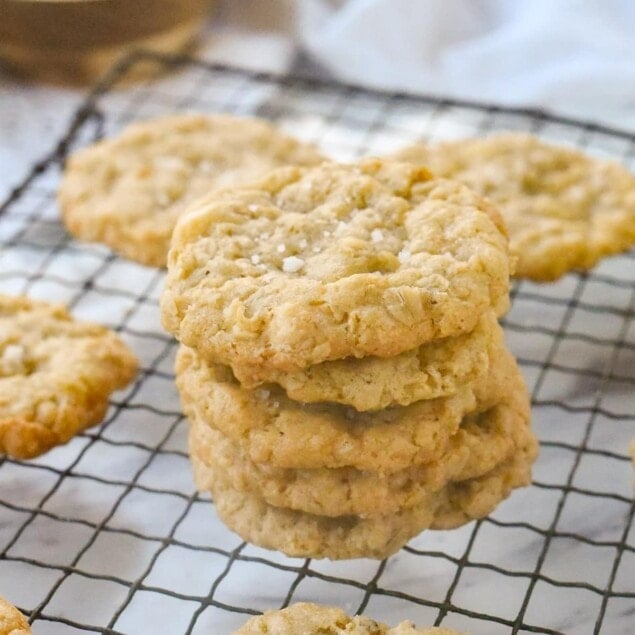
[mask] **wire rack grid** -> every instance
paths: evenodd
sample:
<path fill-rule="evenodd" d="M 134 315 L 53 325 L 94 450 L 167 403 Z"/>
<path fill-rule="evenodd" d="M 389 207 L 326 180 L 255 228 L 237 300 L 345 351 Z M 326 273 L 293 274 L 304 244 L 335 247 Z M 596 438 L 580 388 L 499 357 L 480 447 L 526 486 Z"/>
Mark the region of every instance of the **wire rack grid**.
<path fill-rule="evenodd" d="M 538 112 L 366 90 L 350 86 L 249 72 L 178 58 L 139 53 L 128 58 L 88 97 L 70 125 L 66 136 L 2 205 L 0 219 L 0 290 L 67 302 L 78 317 L 98 320 L 116 329 L 143 360 L 137 383 L 114 399 L 105 423 L 29 463 L 0 457 L 0 594 L 9 597 L 28 615 L 35 633 L 228 633 L 253 614 L 301 600 L 325 601 L 393 623 L 409 617 L 422 624 L 440 624 L 474 634 L 523 633 L 631 633 L 635 608 L 635 531 L 629 442 L 635 434 L 635 328 L 633 320 L 635 274 L 633 253 L 608 259 L 588 275 L 570 274 L 554 285 L 515 284 L 512 309 L 504 321 L 509 345 L 518 357 L 532 394 L 534 423 L 542 444 L 533 486 L 517 492 L 489 518 L 450 532 L 425 532 L 387 561 L 336 562 L 292 559 L 245 544 L 218 522 L 209 499 L 194 492 L 186 451 L 186 427 L 173 384 L 174 341 L 161 330 L 157 308 L 164 273 L 121 260 L 103 247 L 74 242 L 59 223 L 54 195 L 65 155 L 74 149 L 118 130 L 130 121 L 183 110 L 232 112 L 269 118 L 300 138 L 317 142 L 329 154 L 340 159 L 388 151 L 417 139 L 435 140 L 479 134 L 501 129 L 524 130 L 634 165 L 635 136 Z M 124 89 L 128 76 L 150 61 L 168 73 Z"/>

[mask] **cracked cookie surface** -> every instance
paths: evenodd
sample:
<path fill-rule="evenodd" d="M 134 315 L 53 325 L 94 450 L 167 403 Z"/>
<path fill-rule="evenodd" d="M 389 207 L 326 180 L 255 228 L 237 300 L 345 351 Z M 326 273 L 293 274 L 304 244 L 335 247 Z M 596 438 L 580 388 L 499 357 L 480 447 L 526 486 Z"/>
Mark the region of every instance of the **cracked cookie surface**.
<path fill-rule="evenodd" d="M 490 408 L 499 402 L 513 384 L 518 372 L 515 359 L 503 348 L 497 352 L 487 375 L 454 395 L 373 412 L 360 413 L 352 408 L 334 404 L 301 404 L 289 399 L 282 390 L 273 386 L 252 391 L 242 388 L 227 367 L 205 363 L 193 350 L 181 346 L 176 360 L 176 380 L 184 410 L 192 418 L 199 418 L 220 431 L 244 449 L 253 462 L 286 468 L 352 467 L 387 474 L 436 459 L 441 455 L 466 414 Z"/>
<path fill-rule="evenodd" d="M 460 635 L 456 632 L 445 628 L 418 628 L 411 621 L 405 621 L 394 627 L 390 627 L 382 623 L 363 616 L 350 617 L 339 608 L 311 603 L 299 602 L 281 610 L 272 610 L 252 618 L 234 633 L 234 635 L 389 635 Z"/>
<path fill-rule="evenodd" d="M 125 387 L 136 374 L 138 365 L 136 358 L 115 333 L 99 325 L 74 320 L 64 307 L 22 297 L 15 297 L 0 294 L 0 452 L 18 458 L 32 458 L 55 446 L 66 442 L 83 429 L 101 421 L 108 407 L 108 398 L 112 392 Z"/>
<path fill-rule="evenodd" d="M 574 269 L 589 270 L 603 257 L 630 249 L 635 243 L 635 176 L 620 164 L 593 158 L 573 149 L 551 145 L 529 135 L 506 133 L 479 139 L 468 139 L 431 146 L 417 145 L 398 152 L 395 158 L 426 166 L 440 176 L 457 179 L 493 202 L 503 216 L 509 232 L 511 254 L 517 257 L 516 277 L 544 281 L 554 280 Z"/>
<path fill-rule="evenodd" d="M 314 168 L 281 168 L 247 187 L 225 189 L 193 204 L 177 223 L 168 260 L 168 274 L 161 304 L 164 327 L 186 345 L 196 349 L 205 359 L 232 366 L 239 374 L 241 364 L 290 372 L 329 360 L 372 355 L 388 358 L 438 338 L 473 331 L 481 314 L 493 308 L 499 315 L 508 308 L 509 258 L 502 222 L 494 207 L 454 181 L 431 178 L 427 170 L 404 163 L 374 159 L 351 165 L 325 163 Z"/>
<path fill-rule="evenodd" d="M 282 133 L 266 121 L 225 115 L 178 115 L 131 124 L 117 136 L 97 143 L 74 154 L 68 161 L 59 194 L 59 199 L 65 224 L 73 235 L 83 240 L 105 243 L 121 255 L 144 264 L 164 267 L 174 225 L 188 202 L 216 187 L 246 182 L 264 175 L 272 169 L 286 165 L 315 165 L 324 159 L 313 146 L 301 143 Z"/>

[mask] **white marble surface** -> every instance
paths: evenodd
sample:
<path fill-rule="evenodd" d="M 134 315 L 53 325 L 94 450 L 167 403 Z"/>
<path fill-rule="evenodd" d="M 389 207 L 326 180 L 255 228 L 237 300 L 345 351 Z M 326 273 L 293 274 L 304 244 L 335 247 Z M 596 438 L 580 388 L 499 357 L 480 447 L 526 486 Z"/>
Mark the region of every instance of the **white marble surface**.
<path fill-rule="evenodd" d="M 131 408 L 119 412 L 114 405 L 107 424 L 28 464 L 7 460 L 0 464 L 0 586 L 0 592 L 27 611 L 42 608 L 32 627 L 36 635 L 89 632 L 45 617 L 102 628 L 112 622 L 115 631 L 124 633 L 185 632 L 203 600 L 213 593 L 212 601 L 195 621 L 192 633 L 228 633 L 246 619 L 245 611 L 279 607 L 293 582 L 299 580 L 291 599 L 336 603 L 353 612 L 365 601 L 364 586 L 374 579 L 378 591 L 370 595 L 364 612 L 391 623 L 408 617 L 424 624 L 432 623 L 457 573 L 457 560 L 468 554 L 442 624 L 477 635 L 507 634 L 528 595 L 522 623 L 568 635 L 591 634 L 609 578 L 630 510 L 633 475 L 626 448 L 635 435 L 633 287 L 633 257 L 607 259 L 584 284 L 576 275 L 546 287 L 523 283 L 508 317 L 508 343 L 523 363 L 524 376 L 535 393 L 534 423 L 544 445 L 535 470 L 536 485 L 517 492 L 496 510 L 491 520 L 450 532 L 425 532 L 382 566 L 367 560 L 339 563 L 294 560 L 242 543 L 218 521 L 208 501 L 195 501 L 185 448 L 187 432 L 170 375 L 173 347 L 161 334 L 156 305 L 163 274 L 116 259 L 104 268 L 105 249 L 71 242 L 51 253 L 64 235 L 51 194 L 59 177 L 55 167 L 41 177 L 0 222 L 0 239 L 21 232 L 15 244 L 0 251 L 0 290 L 71 302 L 76 315 L 117 327 L 145 363 L 161 372 L 142 376 L 134 387 L 116 397 L 115 404 L 127 398 Z M 268 84 L 237 91 L 238 82 L 218 77 L 211 83 L 186 74 L 165 79 L 155 86 L 112 95 L 100 104 L 106 114 L 105 132 L 115 132 L 135 107 L 134 116 L 150 116 L 177 108 L 185 92 L 197 87 L 192 104 L 207 110 L 236 92 L 235 110 L 247 112 L 284 112 L 283 126 L 300 137 L 319 141 L 327 152 L 346 159 L 359 151 L 382 152 L 423 134 L 436 139 L 472 134 L 483 122 L 483 112 L 394 104 L 389 113 L 375 100 L 320 92 L 286 91 L 282 97 Z M 635 605 L 635 529 L 631 525 L 612 588 L 631 597 L 610 597 L 601 632 L 610 635 L 632 634 Z M 590 135 L 588 148 L 599 155 L 621 157 L 629 146 L 619 139 Z M 581 139 L 580 131 L 548 124 L 540 131 L 547 138 L 570 142 Z M 557 512 L 559 516 L 534 589 L 528 594 L 530 578 L 546 545 L 540 530 L 549 530 Z M 488 122 L 495 127 L 524 127 L 527 120 L 502 115 Z M 41 213 L 51 223 L 28 221 L 27 216 Z M 562 487 L 569 479 L 573 488 L 563 499 Z M 93 278 L 92 289 L 83 292 L 82 281 Z M 560 330 L 563 336 L 557 344 L 548 333 Z M 543 373 L 539 365 L 549 358 L 553 366 Z M 476 618 L 475 612 L 495 618 L 499 623 Z M 575 452 L 586 435 L 586 452 Z M 148 301 L 134 301 L 140 292 Z"/>

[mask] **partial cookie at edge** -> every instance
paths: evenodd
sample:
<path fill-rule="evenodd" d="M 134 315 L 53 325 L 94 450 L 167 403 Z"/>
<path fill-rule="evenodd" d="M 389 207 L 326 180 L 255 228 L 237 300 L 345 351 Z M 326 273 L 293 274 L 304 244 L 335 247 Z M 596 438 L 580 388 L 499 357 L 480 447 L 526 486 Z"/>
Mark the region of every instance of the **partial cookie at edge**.
<path fill-rule="evenodd" d="M 417 628 L 413 622 L 405 621 L 392 628 L 384 624 L 363 616 L 350 617 L 339 608 L 311 603 L 299 602 L 281 610 L 272 610 L 251 618 L 232 635 L 323 635 L 327 634 L 332 635 L 460 635 L 454 631 L 443 628 Z"/>
<path fill-rule="evenodd" d="M 25 617 L 12 605 L 4 598 L 0 597 L 0 635 L 30 635 L 31 631 L 28 623 Z"/>
<path fill-rule="evenodd" d="M 111 331 L 99 325 L 75 320 L 64 307 L 22 297 L 0 295 L 0 435 L 0 452 L 18 458 L 32 458 L 57 445 L 64 443 L 81 430 L 102 420 L 108 407 L 108 398 L 113 391 L 125 387 L 137 372 L 138 362 L 126 345 Z"/>

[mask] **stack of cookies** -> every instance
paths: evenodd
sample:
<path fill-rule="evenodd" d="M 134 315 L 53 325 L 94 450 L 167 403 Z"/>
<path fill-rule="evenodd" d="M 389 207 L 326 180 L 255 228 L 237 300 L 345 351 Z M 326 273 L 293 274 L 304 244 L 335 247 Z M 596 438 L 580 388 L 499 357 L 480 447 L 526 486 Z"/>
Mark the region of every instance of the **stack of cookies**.
<path fill-rule="evenodd" d="M 198 488 L 212 493 L 220 518 L 247 541 L 295 556 L 341 558 L 388 556 L 425 528 L 450 528 L 489 514 L 511 489 L 528 483 L 537 445 L 530 428 L 528 397 L 514 359 L 506 349 L 498 318 L 508 307 L 510 265 L 507 241 L 498 213 L 464 185 L 433 177 L 426 169 L 401 162 L 370 159 L 354 165 L 326 163 L 316 167 L 279 169 L 252 185 L 219 190 L 193 204 L 177 223 L 168 260 L 168 275 L 162 301 L 163 323 L 181 342 L 175 371 L 183 405 L 191 423 L 190 448 Z"/>

